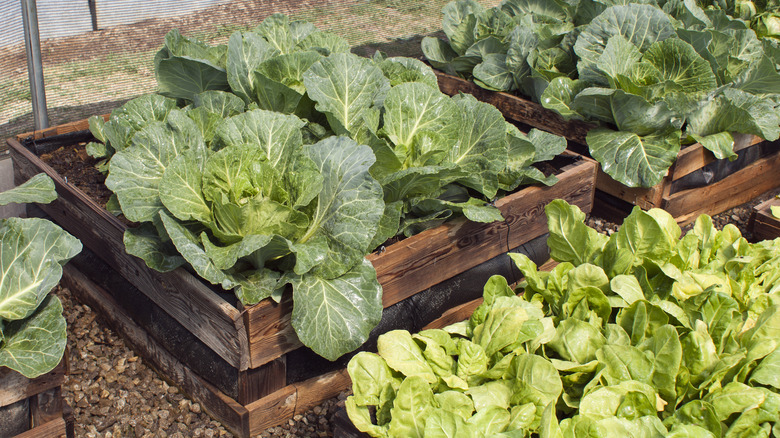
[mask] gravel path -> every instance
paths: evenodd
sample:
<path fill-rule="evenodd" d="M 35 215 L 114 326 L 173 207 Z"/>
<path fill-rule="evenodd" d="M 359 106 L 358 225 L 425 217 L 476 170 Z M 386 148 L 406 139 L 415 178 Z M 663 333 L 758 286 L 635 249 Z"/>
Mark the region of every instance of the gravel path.
<path fill-rule="evenodd" d="M 74 301 L 67 289 L 61 288 L 56 292 L 62 299 L 68 324 L 68 338 L 70 375 L 63 389 L 64 397 L 73 410 L 77 437 L 209 437 L 232 436 L 229 432 L 206 414 L 198 403 L 193 403 L 174 386 L 170 386 L 144 364 L 142 359 L 126 346 L 123 340 L 104 324 L 89 307 Z M 347 393 L 343 393 L 338 397 L 330 400 L 281 426 L 265 430 L 260 437 L 332 437 L 331 419 L 334 413 L 343 406 Z M 748 239 L 747 225 L 753 206 L 776 193 L 767 194 L 752 203 L 737 207 L 713 218 L 718 229 L 729 223 L 735 224 Z M 588 225 L 608 234 L 617 231 L 617 225 L 596 217 L 588 217 Z"/>

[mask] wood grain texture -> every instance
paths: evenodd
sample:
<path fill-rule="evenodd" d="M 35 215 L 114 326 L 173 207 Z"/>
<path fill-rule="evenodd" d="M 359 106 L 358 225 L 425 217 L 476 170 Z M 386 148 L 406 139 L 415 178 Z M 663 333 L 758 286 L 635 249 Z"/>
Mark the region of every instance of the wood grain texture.
<path fill-rule="evenodd" d="M 198 279 L 181 268 L 165 274 L 149 269 L 142 260 L 126 254 L 123 242 L 124 223 L 101 207 L 77 188 L 68 184 L 49 166 L 15 140 L 8 140 L 12 150 L 16 183 L 25 181 L 37 173 L 44 172 L 53 179 L 59 197 L 53 203 L 39 206 L 60 225 L 106 261 L 113 268 L 178 321 L 189 327 L 195 335 L 227 361 L 240 370 L 246 369 L 249 363 L 246 333 L 240 311 L 214 293 Z"/>
<path fill-rule="evenodd" d="M 588 131 L 596 126 L 585 122 L 574 120 L 566 120 L 554 111 L 544 108 L 542 105 L 509 93 L 487 90 L 478 86 L 472 82 L 434 70 L 437 76 L 439 87 L 442 92 L 449 95 L 454 95 L 461 93 L 471 94 L 479 100 L 491 104 L 500 110 L 507 119 L 562 136 L 577 143 L 585 144 L 586 135 Z"/>
<path fill-rule="evenodd" d="M 301 414 L 328 399 L 336 396 L 350 387 L 351 381 L 346 370 L 342 369 L 319 376 L 302 382 L 289 385 L 278 391 L 245 407 L 249 410 L 249 431 L 252 436 L 259 434 L 265 429 L 279 425 L 296 415 Z"/>
<path fill-rule="evenodd" d="M 20 142 L 23 140 L 30 138 L 38 139 L 72 132 L 87 130 L 89 129 L 88 119 L 81 120 L 59 125 L 41 130 L 28 132 L 16 135 L 15 140 Z M 101 116 L 106 121 L 108 121 L 110 114 L 105 114 Z"/>
<path fill-rule="evenodd" d="M 239 376 L 239 394 L 236 402 L 246 405 L 264 397 L 286 386 L 287 380 L 286 356 L 284 355 L 260 367 L 242 371 Z"/>
<path fill-rule="evenodd" d="M 63 400 L 60 386 L 42 392 L 37 394 L 31 398 L 30 408 L 32 428 L 37 427 L 55 420 L 59 418 L 63 419 Z"/>
<path fill-rule="evenodd" d="M 675 181 L 717 160 L 714 155 L 700 144 L 696 143 L 682 149 L 678 155 L 677 159 L 670 169 L 671 180 Z M 744 134 L 734 133 L 734 151 L 736 152 L 764 141 L 761 137 L 749 134 Z"/>
<path fill-rule="evenodd" d="M 366 257 L 374 266 L 383 289 L 383 308 L 388 307 L 494 257 L 548 232 L 544 207 L 554 199 L 564 199 L 589 213 L 592 209 L 594 193 L 594 181 L 597 168 L 595 161 L 583 158 L 573 164 L 566 166 L 558 176 L 560 182 L 550 187 L 530 186 L 495 202 L 506 221 L 487 224 L 470 222 L 463 219 L 453 221 L 390 245 L 382 252 L 370 254 Z M 277 304 L 268 299 L 245 311 L 245 323 L 248 331 L 251 351 L 251 366 L 256 367 L 301 346 L 290 324 L 291 300 L 286 298 Z"/>
<path fill-rule="evenodd" d="M 221 422 L 232 432 L 241 437 L 248 437 L 248 410 L 241 405 L 198 376 L 164 349 L 141 327 L 125 314 L 123 310 L 108 293 L 70 265 L 65 265 L 62 282 L 79 301 L 92 307 L 116 332 L 120 334 L 136 353 L 140 355 L 148 365 L 157 370 L 162 377 L 171 382 L 203 406 L 206 411 Z"/>
<path fill-rule="evenodd" d="M 14 438 L 58 438 L 67 437 L 67 432 L 65 420 L 61 417 L 60 417 L 53 420 L 29 430 L 29 431 L 23 433 L 15 436 Z"/>
<path fill-rule="evenodd" d="M 615 197 L 640 207 L 646 210 L 652 208 L 660 208 L 665 190 L 670 185 L 669 176 L 665 177 L 660 183 L 650 188 L 633 188 L 616 181 L 611 177 L 602 171 L 599 167 L 596 183 L 597 189 Z"/>
<path fill-rule="evenodd" d="M 780 220 L 772 215 L 771 210 L 771 206 L 780 206 L 780 198 L 774 197 L 760 204 L 754 208 L 751 215 L 749 227 L 752 231 L 754 240 L 772 240 L 780 237 Z"/>
<path fill-rule="evenodd" d="M 65 383 L 66 367 L 66 361 L 62 360 L 58 366 L 48 373 L 34 379 L 29 379 L 17 372 L 5 367 L 0 367 L 0 407 L 6 406 L 39 393 L 59 387 Z"/>
<path fill-rule="evenodd" d="M 748 202 L 767 191 L 780 186 L 780 153 L 776 153 L 767 157 L 759 159 L 742 169 L 715 183 L 700 188 L 685 190 L 673 194 L 665 198 L 662 207 L 673 216 L 680 225 L 685 225 L 692 222 L 701 214 L 715 215 L 738 205 Z"/>

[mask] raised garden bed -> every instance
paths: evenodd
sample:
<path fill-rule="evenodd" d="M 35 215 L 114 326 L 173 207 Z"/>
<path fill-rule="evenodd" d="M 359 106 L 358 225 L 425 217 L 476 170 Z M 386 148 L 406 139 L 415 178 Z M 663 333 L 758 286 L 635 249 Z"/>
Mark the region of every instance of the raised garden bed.
<path fill-rule="evenodd" d="M 29 379 L 15 371 L 4 367 L 0 368 L 0 436 L 22 438 L 35 437 L 40 438 L 73 437 L 73 427 L 72 420 L 66 421 L 68 410 L 61 393 L 61 385 L 64 384 L 67 371 L 66 358 L 59 365 L 48 373 L 34 379 Z"/>
<path fill-rule="evenodd" d="M 780 220 L 772 214 L 771 209 L 772 206 L 780 207 L 780 198 L 774 197 L 754 207 L 750 219 L 749 227 L 752 231 L 754 240 L 768 240 L 775 239 L 780 237 Z"/>
<path fill-rule="evenodd" d="M 44 171 L 54 179 L 60 198 L 41 209 L 84 243 L 85 250 L 66 267 L 64 281 L 76 296 L 100 312 L 133 345 L 134 349 L 167 378 L 178 385 L 239 436 L 249 436 L 280 423 L 349 387 L 343 360 L 332 363 L 318 357 L 300 344 L 290 325 L 291 299 L 277 303 L 267 299 L 249 308 L 242 307 L 231 294 L 211 287 L 182 268 L 165 274 L 148 269 L 142 260 L 126 254 L 121 237 L 128 226 L 42 161 L 38 154 L 90 140 L 86 120 L 9 140 L 17 182 Z M 546 259 L 545 241 L 546 223 L 543 206 L 557 197 L 591 211 L 597 163 L 570 152 L 554 161 L 560 181 L 552 187 L 529 187 L 495 202 L 507 221 L 483 225 L 459 219 L 388 246 L 382 251 L 366 256 L 374 265 L 383 288 L 384 320 L 372 335 L 395 328 L 418 329 L 441 316 L 444 311 L 478 297 L 485 280 L 494 273 L 506 273 L 510 265 L 505 253 L 516 248 L 540 262 Z M 469 280 L 474 284 L 472 296 L 464 292 Z"/>
<path fill-rule="evenodd" d="M 658 184 L 650 188 L 631 188 L 614 180 L 599 169 L 596 181 L 596 194 L 597 210 L 606 212 L 613 219 L 627 214 L 633 204 L 644 209 L 661 208 L 672 214 L 680 225 L 691 223 L 701 214 L 714 215 L 751 200 L 767 191 L 780 186 L 780 181 L 776 176 L 780 170 L 780 141 L 769 142 L 753 135 L 736 134 L 734 150 L 740 156 L 736 161 L 718 160 L 699 143 L 683 147 L 665 178 Z M 593 125 L 577 120 L 566 120 L 556 113 L 536 103 L 509 93 L 486 90 L 467 80 L 436 71 L 441 91 L 447 94 L 467 93 L 498 108 L 508 120 L 563 136 L 569 140 L 569 148 L 587 156 L 585 137 Z"/>

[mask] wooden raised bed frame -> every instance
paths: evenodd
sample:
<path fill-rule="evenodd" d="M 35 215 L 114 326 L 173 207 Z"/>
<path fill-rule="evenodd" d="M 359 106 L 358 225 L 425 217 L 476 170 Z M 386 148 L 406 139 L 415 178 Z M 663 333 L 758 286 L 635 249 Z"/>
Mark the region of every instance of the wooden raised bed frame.
<path fill-rule="evenodd" d="M 5 367 L 0 367 L 0 417 L 5 418 L 5 424 L 0 424 L 0 436 L 7 436 L 8 428 L 25 422 L 27 430 L 14 436 L 17 438 L 50 438 L 73 437 L 73 426 L 72 421 L 67 424 L 64 416 L 65 406 L 61 392 L 61 385 L 64 384 L 67 371 L 67 359 L 65 358 L 52 371 L 34 379 L 29 379 L 17 372 Z"/>
<path fill-rule="evenodd" d="M 749 227 L 752 231 L 754 240 L 772 240 L 780 237 L 780 220 L 773 215 L 771 211 L 771 206 L 780 206 L 780 198 L 774 197 L 754 207 L 751 215 Z"/>
<path fill-rule="evenodd" d="M 135 287 L 158 313 L 185 328 L 198 344 L 203 344 L 216 361 L 224 362 L 232 369 L 230 395 L 206 372 L 192 369 L 204 366 L 202 357 L 181 358 L 180 352 L 171 353 L 152 333 L 165 331 L 167 327 L 153 327 L 137 320 L 148 316 L 144 313 L 132 314 L 133 303 L 121 303 L 122 298 L 83 274 L 73 262 L 66 266 L 64 281 L 77 297 L 84 300 L 110 322 L 147 361 L 196 400 L 238 436 L 250 436 L 279 424 L 337 394 L 350 385 L 344 368 L 294 383 L 286 382 L 287 355 L 302 347 L 290 325 L 291 301 L 288 297 L 278 304 L 268 299 L 248 308 L 233 303 L 184 269 L 162 274 L 147 268 L 142 260 L 125 254 L 122 238 L 126 225 L 65 180 L 20 143 L 25 137 L 40 138 L 89 129 L 85 120 L 9 139 L 17 184 L 40 172 L 45 172 L 54 180 L 59 196 L 58 200 L 40 208 L 80 241 Z M 597 166 L 592 160 L 567 152 L 578 160 L 560 169 L 560 182 L 552 187 L 529 187 L 495 202 L 507 220 L 502 223 L 482 224 L 456 220 L 388 246 L 384 251 L 368 255 L 383 286 L 383 306 L 387 308 L 458 274 L 547 233 L 544 205 L 559 197 L 589 213 L 592 207 Z"/>
<path fill-rule="evenodd" d="M 596 181 L 597 199 L 601 198 L 601 192 L 644 209 L 661 208 L 672 214 L 680 225 L 691 223 L 701 214 L 713 215 L 750 201 L 766 191 L 780 186 L 780 150 L 749 164 L 721 180 L 702 187 L 672 192 L 673 183 L 715 161 L 715 155 L 697 143 L 683 148 L 668 173 L 661 182 L 650 188 L 630 188 L 616 181 L 599 169 Z M 462 92 L 474 95 L 478 99 L 496 106 L 508 120 L 563 136 L 579 145 L 570 147 L 587 156 L 586 135 L 595 125 L 575 120 L 566 120 L 558 114 L 536 103 L 509 93 L 486 90 L 467 80 L 436 71 L 440 88 L 445 94 L 452 95 Z M 765 142 L 762 138 L 752 135 L 736 134 L 734 151 L 738 151 Z"/>

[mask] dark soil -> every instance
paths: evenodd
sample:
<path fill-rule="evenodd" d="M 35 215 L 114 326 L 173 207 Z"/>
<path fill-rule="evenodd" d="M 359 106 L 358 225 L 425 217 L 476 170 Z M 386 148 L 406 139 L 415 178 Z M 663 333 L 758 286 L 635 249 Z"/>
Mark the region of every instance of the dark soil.
<path fill-rule="evenodd" d="M 68 184 L 72 184 L 98 203 L 101 207 L 105 207 L 112 193 L 104 184 L 106 177 L 95 166 L 99 161 L 87 154 L 84 142 L 77 145 L 63 146 L 50 153 L 42 154 L 40 158 L 62 176 Z"/>

